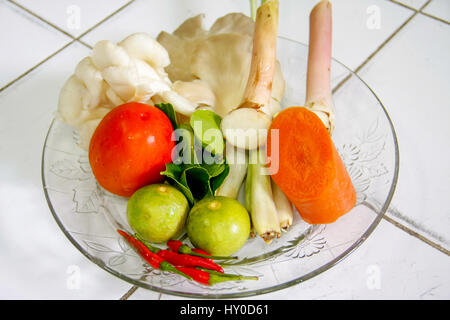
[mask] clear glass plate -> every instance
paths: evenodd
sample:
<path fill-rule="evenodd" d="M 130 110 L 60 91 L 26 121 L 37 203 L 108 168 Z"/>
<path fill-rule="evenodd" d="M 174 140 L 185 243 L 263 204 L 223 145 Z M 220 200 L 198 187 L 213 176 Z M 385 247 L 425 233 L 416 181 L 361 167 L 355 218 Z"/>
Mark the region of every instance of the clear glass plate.
<path fill-rule="evenodd" d="M 338 61 L 333 60 L 331 69 L 334 105 L 337 114 L 333 139 L 346 165 L 357 191 L 357 206 L 334 223 L 325 225 L 308 225 L 296 213 L 292 228 L 268 246 L 259 237 L 249 239 L 242 249 L 235 254 L 241 258 L 225 265 L 226 272 L 259 277 L 259 281 L 238 281 L 221 283 L 211 287 L 204 286 L 174 274 L 152 269 L 131 249 L 116 232 L 117 226 L 131 231 L 126 220 L 126 199 L 111 194 L 100 188 L 91 172 L 87 153 L 77 146 L 78 135 L 74 129 L 59 120 L 54 120 L 50 127 L 44 146 L 42 160 L 42 178 L 45 195 L 52 214 L 67 237 L 85 256 L 105 270 L 134 285 L 163 293 L 197 298 L 227 298 L 257 295 L 285 288 L 309 279 L 332 267 L 358 247 L 372 232 L 383 216 L 392 198 L 397 181 L 399 154 L 395 132 L 391 121 L 382 104 L 374 93 L 359 77 Z M 282 106 L 301 106 L 305 100 L 306 70 L 308 49 L 306 45 L 280 37 L 278 44 L 278 55 L 286 81 L 286 91 Z"/>

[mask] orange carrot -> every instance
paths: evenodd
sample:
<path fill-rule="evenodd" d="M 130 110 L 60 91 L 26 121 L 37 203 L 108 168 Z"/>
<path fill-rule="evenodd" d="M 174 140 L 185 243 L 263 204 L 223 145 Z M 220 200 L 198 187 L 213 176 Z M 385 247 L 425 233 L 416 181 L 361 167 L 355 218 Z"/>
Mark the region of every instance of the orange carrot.
<path fill-rule="evenodd" d="M 307 222 L 313 224 L 331 223 L 335 221 L 354 207 L 356 200 L 356 193 L 347 171 L 324 124 L 314 112 L 302 107 L 291 107 L 284 110 L 273 120 L 269 132 L 267 148 L 268 155 L 272 161 L 279 162 L 270 166 L 278 167 L 278 171 L 272 174 L 273 180 L 295 206 L 303 219 Z M 278 130 L 279 147 L 272 140 L 273 129 Z"/>

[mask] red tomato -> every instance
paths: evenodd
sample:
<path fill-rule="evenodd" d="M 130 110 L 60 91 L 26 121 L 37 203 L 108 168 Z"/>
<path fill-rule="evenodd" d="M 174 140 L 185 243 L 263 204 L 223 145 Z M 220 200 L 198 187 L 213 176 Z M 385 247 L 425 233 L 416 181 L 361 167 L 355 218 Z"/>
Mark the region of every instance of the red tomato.
<path fill-rule="evenodd" d="M 171 140 L 173 129 L 170 120 L 162 111 L 155 107 L 140 103 L 126 103 L 111 110 L 100 122 L 91 139 L 89 149 L 89 161 L 94 175 L 101 186 L 110 192 L 122 196 L 129 197 L 138 189 L 146 185 L 162 182 L 163 178 L 159 173 L 165 170 L 165 164 L 171 162 L 171 154 L 176 142 Z"/>

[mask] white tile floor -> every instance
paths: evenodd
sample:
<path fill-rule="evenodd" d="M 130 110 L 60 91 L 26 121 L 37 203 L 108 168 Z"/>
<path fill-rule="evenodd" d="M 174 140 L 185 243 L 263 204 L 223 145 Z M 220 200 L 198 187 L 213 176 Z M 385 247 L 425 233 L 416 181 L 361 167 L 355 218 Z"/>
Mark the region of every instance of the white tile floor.
<path fill-rule="evenodd" d="M 41 17 L 47 21 L 75 37 L 79 36 L 112 13 L 130 1 L 127 0 L 96 0 L 98 1 L 82 0 L 75 1 L 69 0 L 41 0 L 37 1 L 33 0 L 16 0 L 17 3 Z"/>
<path fill-rule="evenodd" d="M 447 0 L 340 0 L 334 2 L 334 56 L 358 72 L 377 94 L 385 105 L 394 123 L 400 145 L 401 165 L 397 191 L 387 216 L 365 243 L 342 262 L 319 276 L 293 287 L 257 297 L 263 299 L 437 299 L 450 299 L 449 257 L 450 239 L 449 235 L 450 213 L 445 201 L 450 193 L 450 155 L 448 146 L 450 109 L 449 83 L 450 63 L 448 56 L 450 45 L 449 5 Z M 56 106 L 57 97 L 64 80 L 71 74 L 77 61 L 89 52 L 88 48 L 74 39 L 82 35 L 82 41 L 90 45 L 101 39 L 120 40 L 131 32 L 146 31 L 155 37 L 161 29 L 172 31 L 185 17 L 204 12 L 209 23 L 225 12 L 236 11 L 249 12 L 248 2 L 240 0 L 213 2 L 204 0 L 186 1 L 95 1 L 58 1 L 0 0 L 0 36 L 2 68 L 0 74 L 0 267 L 0 298 L 52 299 L 118 299 L 128 292 L 131 285 L 109 274 L 87 260 L 62 234 L 51 215 L 44 198 L 40 178 L 40 162 L 42 145 Z M 280 34 L 307 43 L 307 15 L 315 1 L 281 0 Z M 177 298 L 137 288 L 129 299 L 168 299 Z"/>
<path fill-rule="evenodd" d="M 332 0 L 333 8 L 333 56 L 340 61 L 349 67 L 354 70 L 382 43 L 404 22 L 414 13 L 410 10 L 385 0 L 361 0 L 357 1 L 351 0 Z M 280 7 L 280 13 L 283 17 L 280 21 L 280 34 L 292 39 L 308 44 L 309 32 L 309 13 L 313 6 L 318 2 L 315 0 L 305 0 L 301 1 L 291 0 L 283 0 L 283 4 Z"/>
<path fill-rule="evenodd" d="M 349 256 L 331 269 L 319 275 L 315 278 L 287 289 L 259 296 L 260 299 L 386 299 L 431 299 L 441 297 L 448 297 L 448 288 L 450 284 L 450 280 L 435 275 L 444 274 L 450 266 L 450 259 L 436 250 L 430 250 L 429 246 L 417 239 L 412 238 L 404 232 L 399 232 L 399 230 L 388 222 L 382 221 L 373 234 L 361 246 L 355 253 Z M 132 295 L 129 299 L 147 299 L 143 289 L 137 289 L 136 296 Z M 181 299 L 178 297 L 164 295 L 160 299 Z M 431 267 L 430 260 L 435 262 Z M 432 276 L 424 275 L 429 272 Z"/>
<path fill-rule="evenodd" d="M 1 165 L 0 170 L 0 209 L 1 215 L 0 238 L 1 248 L 0 281 L 0 298 L 7 299 L 11 298 L 76 299 L 118 299 L 129 289 L 129 285 L 104 271 L 84 257 L 66 238 L 51 215 L 43 193 L 40 175 L 40 166 L 42 147 L 49 124 L 54 114 L 58 91 L 73 68 L 72 60 L 81 58 L 89 52 L 83 45 L 75 43 L 70 46 L 17 82 L 0 93 L 0 142 Z"/>
<path fill-rule="evenodd" d="M 217 1 L 213 4 L 208 0 L 191 0 L 187 1 L 173 0 L 167 0 L 163 2 L 156 0 L 136 0 L 133 4 L 122 11 L 82 38 L 81 39 L 92 46 L 99 40 L 108 39 L 115 41 L 119 41 L 131 33 L 143 31 L 155 37 L 163 30 L 171 32 L 175 29 L 187 18 L 207 11 L 205 18 L 205 27 L 209 27 L 215 20 L 226 12 L 249 12 L 249 2 L 240 0 L 222 1 Z"/>
<path fill-rule="evenodd" d="M 0 34 L 0 43 L 2 43 L 2 66 L 0 74 L 0 88 L 6 85 L 31 68 L 70 41 L 71 39 L 53 28 L 15 6 L 7 1 L 3 0 L 0 3 L 0 27 L 2 31 Z M 12 29 L 11 26 L 21 26 Z M 33 55 L 29 54 L 32 49 Z"/>
<path fill-rule="evenodd" d="M 387 108 L 396 129 L 400 150 L 400 177 L 392 205 L 395 209 L 388 213 L 391 217 L 408 225 L 424 236 L 429 237 L 448 249 L 450 248 L 450 236 L 448 232 L 450 221 L 450 209 L 443 205 L 439 199 L 445 199 L 450 193 L 450 185 L 439 181 L 450 181 L 450 154 L 447 141 L 450 136 L 450 128 L 447 123 L 450 118 L 449 102 L 450 98 L 449 84 L 450 64 L 447 57 L 450 50 L 450 25 L 419 14 L 412 19 L 359 73 L 376 92 Z M 432 34 L 433 41 L 428 40 Z M 420 201 L 410 201 L 413 199 L 420 199 Z"/>

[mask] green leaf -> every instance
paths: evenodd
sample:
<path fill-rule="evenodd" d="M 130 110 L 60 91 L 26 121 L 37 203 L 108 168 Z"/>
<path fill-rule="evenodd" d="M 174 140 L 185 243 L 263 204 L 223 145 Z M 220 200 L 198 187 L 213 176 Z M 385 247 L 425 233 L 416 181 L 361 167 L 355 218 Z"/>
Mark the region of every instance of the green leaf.
<path fill-rule="evenodd" d="M 191 115 L 190 122 L 191 126 L 193 129 L 196 138 L 200 140 L 202 147 L 207 151 L 214 155 L 220 154 L 219 155 L 223 154 L 224 148 L 224 140 L 221 129 L 220 130 L 221 117 L 212 111 L 208 110 L 197 110 Z"/>
<path fill-rule="evenodd" d="M 172 178 L 178 180 L 181 175 L 182 171 L 182 168 L 179 166 L 175 164 L 171 163 L 167 163 L 166 166 L 166 170 L 162 172 L 161 173 L 161 174 Z"/>
<path fill-rule="evenodd" d="M 176 125 L 175 113 L 171 104 L 161 104 L 156 105 L 171 118 L 175 121 L 177 140 L 177 158 L 174 163 L 166 164 L 166 170 L 160 173 L 168 178 L 169 182 L 179 189 L 185 195 L 191 206 L 197 201 L 209 196 L 213 196 L 215 191 L 220 187 L 229 173 L 229 165 L 225 163 L 223 156 L 224 142 L 222 133 L 220 129 L 221 118 L 213 112 L 208 110 L 197 110 L 191 117 L 191 125 L 187 124 Z M 205 158 L 215 161 L 210 164 L 205 162 L 200 164 L 198 160 Z M 207 150 L 202 150 L 203 146 Z"/>
<path fill-rule="evenodd" d="M 176 136 L 176 140 L 178 141 L 177 146 L 177 151 L 180 151 L 181 147 L 181 152 L 180 156 L 174 161 L 178 164 L 182 163 L 185 164 L 199 164 L 197 153 L 198 151 L 195 142 L 194 134 L 193 130 L 190 125 L 185 123 L 186 124 L 180 124 L 176 131 L 175 130 Z M 189 154 L 184 154 L 186 150 Z"/>
<path fill-rule="evenodd" d="M 210 177 L 213 178 L 221 174 L 225 169 L 225 167 L 226 167 L 224 162 L 223 162 L 219 164 L 214 163 L 212 164 L 202 164 L 203 167 L 207 170 Z"/>
<path fill-rule="evenodd" d="M 230 170 L 229 164 L 224 163 L 222 167 L 224 168 L 223 169 L 220 174 L 210 179 L 210 185 L 213 195 L 217 189 L 221 186 L 228 175 Z"/>
<path fill-rule="evenodd" d="M 180 182 L 185 186 L 189 188 L 192 194 L 195 199 L 202 199 L 208 196 L 212 196 L 213 194 L 210 184 L 210 177 L 208 171 L 204 168 L 200 166 L 191 166 L 193 167 L 186 168 L 183 172 L 180 178 Z"/>
<path fill-rule="evenodd" d="M 175 129 L 178 128 L 178 125 L 175 111 L 173 107 L 170 103 L 163 103 L 159 104 L 155 104 L 155 108 L 156 107 L 162 111 L 164 112 L 171 122 L 174 130 Z"/>
<path fill-rule="evenodd" d="M 161 173 L 169 178 L 178 189 L 184 193 L 191 205 L 197 200 L 203 199 L 204 197 L 213 196 L 215 192 L 222 184 L 229 173 L 229 165 L 225 163 L 208 165 L 192 164 L 184 165 L 166 164 L 166 171 Z"/>
<path fill-rule="evenodd" d="M 191 206 L 193 205 L 195 200 L 191 191 L 188 186 L 180 182 L 180 178 L 183 173 L 183 171 L 181 167 L 177 165 L 172 163 L 168 163 L 167 165 L 166 163 L 166 170 L 160 173 L 160 174 L 165 176 L 170 179 L 170 180 L 174 186 L 184 194 L 188 201 Z"/>

